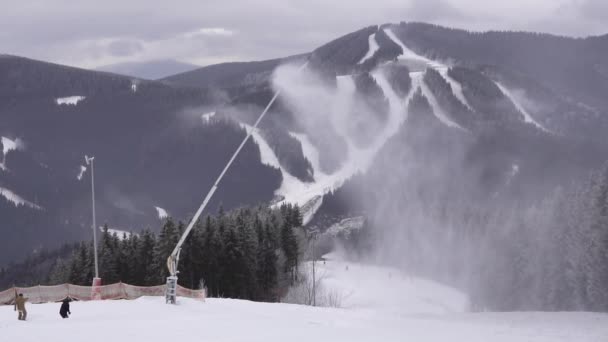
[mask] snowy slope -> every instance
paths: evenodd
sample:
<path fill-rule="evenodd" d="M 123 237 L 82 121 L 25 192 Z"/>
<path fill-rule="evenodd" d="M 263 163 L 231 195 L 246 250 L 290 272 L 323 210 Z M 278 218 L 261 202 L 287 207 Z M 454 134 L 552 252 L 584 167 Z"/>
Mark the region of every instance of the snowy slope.
<path fill-rule="evenodd" d="M 498 82 L 494 82 L 499 88 L 504 95 L 514 104 L 518 111 L 522 113 L 524 117 L 525 122 L 530 123 L 534 125 L 538 128 L 546 132 L 550 131 L 536 121 L 519 103 L 515 98 L 511 92 L 504 86 Z"/>
<path fill-rule="evenodd" d="M 23 198 L 17 194 L 10 190 L 2 187 L 0 187 L 0 195 L 4 197 L 9 201 L 13 203 L 16 206 L 24 205 L 34 209 L 41 209 L 41 207 L 32 202 L 29 201 Z"/>
<path fill-rule="evenodd" d="M 470 109 L 473 110 L 463 93 L 462 89 L 462 85 L 453 79 L 448 74 L 449 66 L 440 62 L 429 59 L 414 52 L 410 49 L 389 29 L 384 30 L 390 39 L 402 48 L 403 54 L 398 57 L 399 61 L 407 65 L 412 70 L 411 74 L 412 78 L 416 75 L 421 74 L 428 68 L 432 68 L 439 72 L 442 76 L 449 84 L 455 97 L 464 105 Z M 452 127 L 461 127 L 451 120 L 440 107 L 432 93 L 422 81 L 421 86 L 422 92 L 429 101 L 436 116 L 445 124 Z M 495 82 L 503 93 L 516 107 L 523 115 L 525 122 L 533 124 L 540 129 L 546 132 L 550 132 L 546 128 L 536 121 L 522 106 L 508 89 L 498 82 Z"/>
<path fill-rule="evenodd" d="M 369 49 L 365 56 L 358 62 L 358 64 L 362 64 L 363 63 L 373 56 L 379 48 L 379 46 L 375 38 L 375 33 L 374 33 L 369 36 L 368 45 L 369 43 Z"/>
<path fill-rule="evenodd" d="M 352 309 L 363 309 L 385 314 L 403 315 L 408 314 L 432 314 L 463 313 L 468 310 L 468 303 L 467 296 L 458 291 L 431 281 L 410 277 L 393 268 L 346 261 L 335 252 L 324 256 L 325 261 L 316 262 L 317 279 L 321 279 L 320 285 L 324 290 L 342 295 L 342 307 Z M 310 261 L 307 268 L 310 270 Z"/>
<path fill-rule="evenodd" d="M 18 321 L 11 306 L 0 306 L 0 335 L 4 341 L 39 342 L 56 342 L 68 340 L 93 342 L 126 341 L 166 342 L 179 340 L 269 342 L 279 341 L 378 342 L 426 341 L 435 342 L 455 341 L 472 342 L 571 342 L 603 342 L 608 334 L 608 315 L 591 313 L 462 313 L 461 296 L 458 292 L 434 283 L 410 279 L 385 268 L 328 261 L 326 265 L 318 262 L 319 270 L 328 273 L 324 280 L 327 284 L 352 291 L 346 309 L 324 308 L 275 303 L 259 303 L 248 301 L 212 298 L 204 302 L 180 297 L 178 305 L 167 305 L 160 297 L 145 297 L 132 301 L 73 302 L 71 306 L 72 316 L 64 320 L 59 317 L 59 303 L 28 305 L 28 322 Z"/>
<path fill-rule="evenodd" d="M 57 105 L 77 105 L 78 103 L 79 102 L 85 99 L 85 96 L 70 96 L 68 97 L 56 98 L 55 101 Z"/>

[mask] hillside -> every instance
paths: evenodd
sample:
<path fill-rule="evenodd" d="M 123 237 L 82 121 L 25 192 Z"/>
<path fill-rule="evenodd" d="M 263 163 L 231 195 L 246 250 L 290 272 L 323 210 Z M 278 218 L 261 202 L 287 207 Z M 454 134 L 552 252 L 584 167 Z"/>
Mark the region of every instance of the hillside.
<path fill-rule="evenodd" d="M 2 164 L 0 168 L 1 266 L 34 251 L 90 236 L 89 171 L 83 165 L 83 155 L 95 155 L 98 196 L 98 222 L 122 231 L 159 230 L 164 213 L 186 221 L 247 131 L 253 136 L 223 181 L 206 213 L 258 204 L 270 206 L 291 201 L 302 208 L 304 223 L 322 233 L 343 220 L 361 216 L 373 233 L 366 243 L 377 245 L 370 258 L 452 286 L 470 294 L 475 308 L 498 310 L 607 310 L 605 260 L 606 177 L 608 110 L 603 94 L 606 84 L 604 38 L 579 39 L 521 32 L 470 32 L 417 23 L 401 23 L 365 27 L 327 43 L 306 54 L 267 61 L 210 66 L 157 81 L 147 81 L 113 74 L 77 69 L 10 56 L 0 57 L 0 102 Z M 259 128 L 252 131 L 252 124 L 276 92 L 281 92 Z"/>

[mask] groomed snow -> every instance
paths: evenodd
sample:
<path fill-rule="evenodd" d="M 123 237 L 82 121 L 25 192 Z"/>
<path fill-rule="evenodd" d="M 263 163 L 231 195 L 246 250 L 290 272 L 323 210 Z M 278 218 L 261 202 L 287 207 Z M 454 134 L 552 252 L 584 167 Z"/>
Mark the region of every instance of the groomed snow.
<path fill-rule="evenodd" d="M 34 209 L 41 209 L 41 207 L 32 202 L 29 201 L 23 198 L 17 194 L 10 190 L 2 187 L 0 187 L 0 195 L 1 195 L 11 202 L 16 206 L 27 206 Z"/>
<path fill-rule="evenodd" d="M 156 206 L 155 207 L 155 208 L 157 212 L 159 219 L 163 220 L 164 219 L 168 217 L 170 217 L 169 216 L 168 212 L 164 209 L 160 207 Z"/>
<path fill-rule="evenodd" d="M 431 60 L 423 56 L 417 54 L 405 46 L 401 40 L 397 38 L 395 34 L 389 29 L 385 29 L 384 31 L 391 40 L 402 48 L 403 52 L 397 59 L 407 62 L 411 62 L 413 61 L 426 67 L 434 69 L 438 71 L 450 85 L 455 95 L 465 106 L 470 107 L 463 94 L 462 93 L 462 87 L 454 80 L 447 76 L 448 66 L 439 62 Z M 424 70 L 414 70 L 410 72 L 412 79 L 415 77 L 420 79 L 421 81 L 417 82 L 423 94 L 428 100 L 436 117 L 443 123 L 448 126 L 463 129 L 463 128 L 453 121 L 450 118 L 439 105 L 435 97 L 426 85 L 422 79 Z"/>
<path fill-rule="evenodd" d="M 524 117 L 524 121 L 527 123 L 530 123 L 534 125 L 538 128 L 546 132 L 550 131 L 536 121 L 520 104 L 515 98 L 511 91 L 504 86 L 498 82 L 494 82 L 499 88 L 504 95 L 513 103 L 518 111 L 521 112 Z"/>
<path fill-rule="evenodd" d="M 446 114 L 438 103 L 434 95 L 430 90 L 424 81 L 420 82 L 420 86 L 422 93 L 427 99 L 431 107 L 433 112 L 438 119 L 444 124 L 450 127 L 456 127 L 454 128 L 465 129 L 450 119 L 448 115 Z"/>
<path fill-rule="evenodd" d="M 6 165 L 6 157 L 9 152 L 14 150 L 18 150 L 23 148 L 23 144 L 21 140 L 19 139 L 13 140 L 2 136 L 0 139 L 2 142 L 3 147 L 2 154 L 2 160 L 0 163 L 0 170 L 4 170 L 5 171 L 9 169 Z"/>
<path fill-rule="evenodd" d="M 86 98 L 85 96 L 71 96 L 67 97 L 57 98 L 55 100 L 57 105 L 77 105 L 78 103 Z"/>
<path fill-rule="evenodd" d="M 358 63 L 358 64 L 362 64 L 363 63 L 373 56 L 379 48 L 379 46 L 375 38 L 376 33 L 374 33 L 369 36 L 368 41 L 368 46 L 369 46 L 368 50 L 366 54 Z"/>
<path fill-rule="evenodd" d="M 162 342 L 181 340 L 205 341 L 292 342 L 392 342 L 415 341 L 441 342 L 450 341 L 477 342 L 603 342 L 608 334 L 608 315 L 593 313 L 541 313 L 537 312 L 489 313 L 462 313 L 462 295 L 451 289 L 431 282 L 409 278 L 391 269 L 329 260 L 326 264 L 317 263 L 319 271 L 326 273 L 324 281 L 328 286 L 351 291 L 344 308 L 325 308 L 276 303 L 260 303 L 240 300 L 211 298 L 204 302 L 180 297 L 177 305 L 166 305 L 162 297 L 143 297 L 136 300 L 81 302 L 71 302 L 71 318 L 62 320 L 58 314 L 60 303 L 28 305 L 28 322 L 18 321 L 12 306 L 0 306 L 0 333 L 3 341 L 37 342 L 84 341 L 90 342 L 131 341 Z"/>
<path fill-rule="evenodd" d="M 377 70 L 371 74 L 389 100 L 389 116 L 386 124 L 376 138 L 368 147 L 362 148 L 357 147 L 353 140 L 349 135 L 341 121 L 346 120 L 351 107 L 355 105 L 356 92 L 354 82 L 350 76 L 337 76 L 337 89 L 330 105 L 333 109 L 329 124 L 332 124 L 338 135 L 343 138 L 347 146 L 346 158 L 339 169 L 329 174 L 323 171 L 320 166 L 318 149 L 305 134 L 291 132 L 290 135 L 301 143 L 303 154 L 310 162 L 314 173 L 314 182 L 303 182 L 291 175 L 279 165 L 283 175 L 283 181 L 276 194 L 284 198 L 284 202 L 295 203 L 310 210 L 305 212 L 305 222 L 309 221 L 321 204 L 320 198 L 325 194 L 338 188 L 348 179 L 359 172 L 363 172 L 368 169 L 377 153 L 390 137 L 397 133 L 401 124 L 407 116 L 407 104 L 413 94 L 412 90 L 405 99 L 400 99 L 394 92 L 382 70 Z M 260 147 L 262 154 L 262 163 L 277 167 L 278 161 L 272 150 L 260 135 L 255 132 L 252 137 Z M 279 88 L 287 96 L 291 96 L 289 87 L 285 86 Z M 290 82 L 297 82 L 297 79 L 291 79 Z M 420 84 L 416 80 L 413 84 Z"/>

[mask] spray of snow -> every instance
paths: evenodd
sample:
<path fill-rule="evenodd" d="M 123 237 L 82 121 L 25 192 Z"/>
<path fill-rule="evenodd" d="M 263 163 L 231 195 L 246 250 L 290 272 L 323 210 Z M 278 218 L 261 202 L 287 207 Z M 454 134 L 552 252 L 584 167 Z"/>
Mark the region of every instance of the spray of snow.
<path fill-rule="evenodd" d="M 78 103 L 86 98 L 85 96 L 70 96 L 68 97 L 56 98 L 55 101 L 57 105 L 77 105 Z"/>
<path fill-rule="evenodd" d="M 31 208 L 40 210 L 42 208 L 34 203 L 23 198 L 12 191 L 8 189 L 1 187 L 0 188 L 0 195 L 1 195 L 11 202 L 16 206 L 27 206 Z"/>
<path fill-rule="evenodd" d="M 368 40 L 369 48 L 366 54 L 358 63 L 358 64 L 362 64 L 363 63 L 373 56 L 379 48 L 379 46 L 375 38 L 375 33 L 374 33 L 369 36 Z"/>
<path fill-rule="evenodd" d="M 80 181 L 82 178 L 87 169 L 87 167 L 82 165 L 80 166 L 80 170 L 77 176 L 77 180 Z"/>
<path fill-rule="evenodd" d="M 324 234 L 329 234 L 327 235 L 334 236 L 341 235 L 348 236 L 352 233 L 364 227 L 365 217 L 361 216 L 356 216 L 358 217 L 354 217 L 343 219 L 329 227 Z"/>
<path fill-rule="evenodd" d="M 204 114 L 201 116 L 203 123 L 209 123 L 212 117 L 214 117 L 216 113 L 214 110 L 213 112 L 209 112 Z"/>
<path fill-rule="evenodd" d="M 160 207 L 156 206 L 154 208 L 156 209 L 159 219 L 163 220 L 164 219 L 168 218 L 169 216 L 168 212 L 164 209 Z"/>
<path fill-rule="evenodd" d="M 347 128 L 352 121 L 349 115 L 357 97 L 355 85 L 350 76 L 338 76 L 336 90 L 327 87 L 313 75 L 296 70 L 294 66 L 282 66 L 275 71 L 274 80 L 275 89 L 280 90 L 287 103 L 297 112 L 302 114 L 297 117 L 312 121 L 302 122 L 309 132 L 313 132 L 319 123 L 331 125 L 338 136 L 346 142 L 348 156 L 338 169 L 330 174 L 323 171 L 320 166 L 319 157 L 320 152 L 305 133 L 289 133 L 301 143 L 304 156 L 310 161 L 315 177 L 315 182 L 302 182 L 282 169 L 284 180 L 276 194 L 283 197 L 286 202 L 299 204 L 312 210 L 306 212 L 305 219 L 310 220 L 321 203 L 319 199 L 325 194 L 338 188 L 348 179 L 357 173 L 367 171 L 375 156 L 388 139 L 398 132 L 400 125 L 405 121 L 407 114 L 407 105 L 413 94 L 412 90 L 405 99 L 400 99 L 393 90 L 381 69 L 375 71 L 372 75 L 389 101 L 389 114 L 386 123 L 370 145 L 362 148 L 355 145 L 355 138 Z M 262 138 L 254 135 L 254 139 L 262 150 L 266 149 Z M 319 117 L 328 113 L 328 117 Z M 276 159 L 273 153 L 272 161 Z M 329 114 L 326 108 L 330 108 Z M 263 163 L 265 158 L 262 154 Z"/>

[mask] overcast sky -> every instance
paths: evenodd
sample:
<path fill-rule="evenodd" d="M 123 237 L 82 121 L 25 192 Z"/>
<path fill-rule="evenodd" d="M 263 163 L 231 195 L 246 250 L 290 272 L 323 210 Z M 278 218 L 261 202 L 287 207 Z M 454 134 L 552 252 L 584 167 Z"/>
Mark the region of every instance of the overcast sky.
<path fill-rule="evenodd" d="M 539 31 L 572 36 L 600 35 L 608 33 L 608 0 L 347 0 L 181 0 L 168 1 L 146 0 L 0 0 L 0 52 L 82 67 L 93 67 L 127 61 L 140 61 L 160 59 L 175 59 L 201 65 L 230 61 L 256 60 L 285 56 L 309 51 L 330 40 L 368 25 L 405 21 L 422 21 L 475 30 L 489 29 Z"/>

